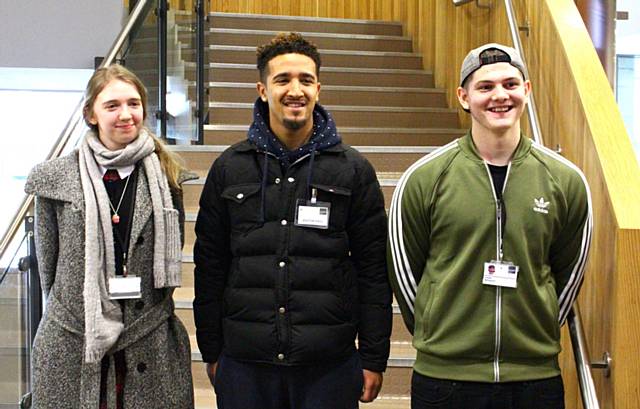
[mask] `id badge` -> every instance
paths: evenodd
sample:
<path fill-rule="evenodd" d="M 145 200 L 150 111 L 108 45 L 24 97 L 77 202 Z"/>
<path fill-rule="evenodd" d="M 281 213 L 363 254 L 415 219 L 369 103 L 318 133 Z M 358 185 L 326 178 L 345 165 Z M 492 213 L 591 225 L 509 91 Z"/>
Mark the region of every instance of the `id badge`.
<path fill-rule="evenodd" d="M 510 262 L 492 260 L 492 261 L 484 263 L 484 270 L 482 283 L 486 285 L 513 288 L 517 288 L 517 278 L 520 267 Z"/>
<path fill-rule="evenodd" d="M 320 202 L 316 200 L 317 192 L 315 188 L 312 191 L 312 196 L 311 200 L 298 199 L 296 206 L 296 212 L 294 224 L 297 226 L 322 229 L 328 229 L 331 203 L 327 202 Z"/>
<path fill-rule="evenodd" d="M 109 278 L 109 298 L 113 300 L 124 299 L 136 299 L 141 298 L 141 277 L 128 275 L 127 277 L 121 277 Z"/>

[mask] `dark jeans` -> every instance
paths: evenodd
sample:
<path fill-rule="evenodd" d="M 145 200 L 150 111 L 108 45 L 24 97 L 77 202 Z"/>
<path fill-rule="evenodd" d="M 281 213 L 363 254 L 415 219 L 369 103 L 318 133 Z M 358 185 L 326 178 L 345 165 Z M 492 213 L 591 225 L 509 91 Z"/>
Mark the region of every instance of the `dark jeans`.
<path fill-rule="evenodd" d="M 363 371 L 359 355 L 356 353 L 346 361 L 338 363 L 290 367 L 262 364 L 244 363 L 223 355 L 219 357 L 214 384 L 219 409 L 357 409 L 363 386 Z"/>
<path fill-rule="evenodd" d="M 564 409 L 564 389 L 561 377 L 530 381 L 499 383 L 465 382 L 435 379 L 414 372 L 412 378 L 411 409 Z"/>

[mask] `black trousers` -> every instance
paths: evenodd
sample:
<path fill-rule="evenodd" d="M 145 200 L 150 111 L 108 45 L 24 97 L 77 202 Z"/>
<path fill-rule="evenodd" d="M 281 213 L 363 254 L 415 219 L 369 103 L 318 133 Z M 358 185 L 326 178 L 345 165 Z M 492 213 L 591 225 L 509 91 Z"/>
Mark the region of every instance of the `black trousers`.
<path fill-rule="evenodd" d="M 287 367 L 274 365 L 247 363 L 238 361 L 223 355 L 219 357 L 214 384 L 218 409 L 357 409 L 363 386 L 363 371 L 359 355 L 356 353 L 345 362 L 304 366 Z"/>
<path fill-rule="evenodd" d="M 412 376 L 411 409 L 564 409 L 564 389 L 561 377 L 530 381 L 498 383 L 466 382 L 436 379 L 419 374 L 414 371 Z"/>

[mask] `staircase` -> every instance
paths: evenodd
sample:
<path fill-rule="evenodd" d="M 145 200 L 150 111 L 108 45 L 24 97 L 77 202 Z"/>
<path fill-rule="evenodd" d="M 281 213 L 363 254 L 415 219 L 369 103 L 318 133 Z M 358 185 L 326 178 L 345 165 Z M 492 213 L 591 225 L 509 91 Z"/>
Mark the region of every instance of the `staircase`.
<path fill-rule="evenodd" d="M 375 168 L 388 206 L 395 186 L 402 172 L 415 161 L 435 148 L 462 135 L 456 111 L 447 107 L 444 90 L 434 89 L 432 72 L 423 70 L 420 55 L 412 53 L 412 39 L 402 36 L 402 24 L 387 22 L 212 13 L 209 18 L 210 29 L 208 35 L 209 125 L 205 126 L 204 145 L 176 145 L 171 148 L 181 155 L 190 169 L 198 174 L 201 178 L 184 185 L 186 224 L 183 271 L 183 287 L 175 291 L 176 312 L 191 333 L 192 349 L 192 363 L 197 408 L 215 408 L 215 399 L 197 347 L 192 309 L 193 291 L 193 258 L 194 228 L 200 195 L 206 174 L 215 158 L 231 144 L 244 139 L 252 118 L 253 103 L 257 97 L 255 86 L 258 76 L 255 61 L 255 47 L 268 41 L 281 31 L 298 31 L 319 47 L 323 63 L 320 75 L 322 86 L 320 102 L 332 113 L 344 142 L 353 146 L 365 155 Z M 391 353 L 380 396 L 374 403 L 360 406 L 372 409 L 402 409 L 410 407 L 409 397 L 411 369 L 416 355 L 396 304 L 394 314 Z M 186 62 L 187 79 L 195 82 L 195 53 L 185 28 L 181 53 Z M 194 86 L 189 92 L 195 101 Z"/>

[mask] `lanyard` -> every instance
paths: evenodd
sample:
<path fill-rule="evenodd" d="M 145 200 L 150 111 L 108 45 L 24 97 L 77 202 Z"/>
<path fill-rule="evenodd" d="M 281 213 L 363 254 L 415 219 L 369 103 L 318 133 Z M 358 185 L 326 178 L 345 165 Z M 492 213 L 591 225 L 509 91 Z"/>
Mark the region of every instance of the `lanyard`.
<path fill-rule="evenodd" d="M 130 196 L 128 217 L 127 217 L 125 229 L 125 235 L 123 239 L 120 229 L 117 224 L 113 226 L 114 239 L 116 245 L 119 246 L 122 253 L 122 274 L 125 278 L 128 273 L 127 269 L 129 242 L 130 244 L 131 232 L 132 228 L 135 204 L 135 192 L 137 183 L 137 166 L 129 176 L 130 179 L 128 184 L 133 187 L 128 191 L 131 193 L 127 193 L 128 187 L 123 192 L 123 196 L 129 194 Z"/>

